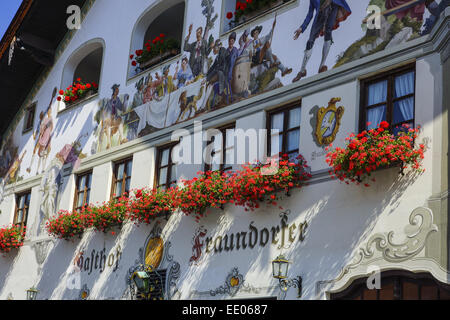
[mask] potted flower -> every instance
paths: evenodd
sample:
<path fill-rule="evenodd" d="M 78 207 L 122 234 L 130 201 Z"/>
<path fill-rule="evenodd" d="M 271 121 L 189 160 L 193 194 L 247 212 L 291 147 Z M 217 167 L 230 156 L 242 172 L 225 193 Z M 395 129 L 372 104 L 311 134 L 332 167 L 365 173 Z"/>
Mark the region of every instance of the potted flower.
<path fill-rule="evenodd" d="M 56 218 L 48 220 L 46 223 L 46 228 L 49 235 L 54 236 L 60 239 L 68 240 L 73 237 L 77 236 L 81 238 L 81 236 L 88 226 L 88 221 L 87 216 L 83 210 L 80 212 L 70 212 L 65 210 L 61 210 Z"/>
<path fill-rule="evenodd" d="M 23 241 L 25 237 L 26 232 L 25 231 L 26 227 L 22 230 L 17 226 L 11 226 L 0 229 L 0 252 L 7 253 L 14 249 L 20 248 L 23 244 Z"/>
<path fill-rule="evenodd" d="M 85 99 L 97 93 L 98 91 L 98 84 L 95 82 L 88 83 L 84 83 L 80 77 L 74 83 L 66 88 L 66 90 L 60 90 L 57 99 L 59 101 L 65 101 L 66 105 L 70 105 L 80 100 Z"/>
<path fill-rule="evenodd" d="M 145 49 L 135 50 L 135 54 L 130 55 L 131 64 L 136 67 L 138 63 L 140 69 L 144 70 L 148 68 L 180 53 L 180 44 L 178 40 L 171 38 L 166 39 L 166 35 L 162 33 L 151 41 L 150 40 L 145 43 Z"/>
<path fill-rule="evenodd" d="M 364 185 L 369 186 L 366 180 L 370 177 L 371 173 L 381 168 L 385 168 L 395 166 L 400 166 L 402 175 L 404 170 L 408 167 L 419 172 L 425 171 L 421 166 L 420 160 L 424 158 L 424 153 L 425 147 L 422 143 L 419 147 L 414 147 L 414 139 L 417 138 L 418 129 L 412 129 L 407 125 L 403 125 L 403 129 L 397 136 L 389 132 L 389 123 L 382 121 L 378 128 L 363 131 L 357 135 L 352 134 L 346 139 L 348 142 L 345 148 L 336 148 L 328 153 L 326 157 L 326 162 L 333 168 L 330 172 L 333 178 L 336 178 L 349 184 L 351 182 L 358 184 L 365 182 Z M 331 144 L 326 150 L 328 151 L 332 146 Z"/>
<path fill-rule="evenodd" d="M 134 197 L 130 203 L 130 208 L 129 217 L 131 221 L 135 221 L 135 223 L 143 223 L 150 224 L 153 220 L 155 218 L 162 216 L 167 216 L 177 209 L 177 198 L 178 188 L 171 188 L 167 190 L 157 189 L 150 189 L 146 188 L 135 191 Z"/>

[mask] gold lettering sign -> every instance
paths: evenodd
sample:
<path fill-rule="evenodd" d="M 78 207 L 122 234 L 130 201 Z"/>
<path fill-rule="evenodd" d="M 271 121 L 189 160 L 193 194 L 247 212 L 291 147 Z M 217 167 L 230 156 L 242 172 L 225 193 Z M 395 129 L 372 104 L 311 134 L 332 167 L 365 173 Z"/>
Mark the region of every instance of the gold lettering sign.
<path fill-rule="evenodd" d="M 341 98 L 332 98 L 329 103 L 327 108 L 323 107 L 318 110 L 317 115 L 317 121 L 315 133 L 319 145 L 328 145 L 332 143 L 335 139 L 341 123 L 341 120 L 345 110 L 343 106 L 337 108 L 336 105 L 337 102 L 341 101 Z"/>

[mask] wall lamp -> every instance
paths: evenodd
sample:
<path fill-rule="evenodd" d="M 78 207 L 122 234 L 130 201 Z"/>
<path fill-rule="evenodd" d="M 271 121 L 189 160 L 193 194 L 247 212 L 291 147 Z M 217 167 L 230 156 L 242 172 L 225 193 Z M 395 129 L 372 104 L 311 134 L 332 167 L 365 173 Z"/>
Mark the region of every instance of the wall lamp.
<path fill-rule="evenodd" d="M 300 276 L 292 279 L 288 279 L 287 275 L 290 262 L 282 255 L 279 255 L 276 259 L 272 261 L 272 265 L 273 277 L 274 278 L 279 280 L 280 288 L 282 291 L 287 292 L 288 288 L 291 287 L 297 288 L 298 298 L 301 298 L 302 294 L 302 277 Z"/>
<path fill-rule="evenodd" d="M 27 293 L 27 300 L 36 300 L 38 292 L 40 292 L 35 288 L 33 287 L 31 288 L 26 291 Z"/>

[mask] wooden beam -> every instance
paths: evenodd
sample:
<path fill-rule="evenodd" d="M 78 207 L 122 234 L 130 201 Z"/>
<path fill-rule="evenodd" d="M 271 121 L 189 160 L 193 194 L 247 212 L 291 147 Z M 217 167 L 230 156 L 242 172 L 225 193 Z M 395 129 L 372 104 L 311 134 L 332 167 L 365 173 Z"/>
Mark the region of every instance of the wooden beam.
<path fill-rule="evenodd" d="M 16 33 L 23 21 L 25 17 L 29 11 L 34 0 L 23 0 L 23 1 L 12 21 L 2 39 L 0 43 L 0 60 L 3 56 L 5 52 L 9 49 L 10 45 Z"/>

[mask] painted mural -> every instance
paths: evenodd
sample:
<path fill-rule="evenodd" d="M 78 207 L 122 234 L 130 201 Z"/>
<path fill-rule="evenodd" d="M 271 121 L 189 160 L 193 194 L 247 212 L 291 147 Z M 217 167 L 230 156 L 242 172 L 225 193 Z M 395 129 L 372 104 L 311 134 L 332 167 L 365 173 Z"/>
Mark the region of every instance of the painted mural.
<path fill-rule="evenodd" d="M 45 234 L 45 225 L 46 221 L 54 216 L 58 210 L 61 193 L 61 187 L 63 184 L 63 166 L 69 164 L 74 171 L 79 167 L 81 160 L 87 156 L 86 154 L 82 153 L 82 148 L 81 141 L 89 135 L 86 133 L 78 138 L 77 140 L 70 144 L 66 144 L 56 155 L 48 167 L 44 171 L 40 186 L 41 198 L 40 213 L 37 219 L 38 228 L 37 235 Z"/>
<path fill-rule="evenodd" d="M 97 144 L 95 148 L 97 152 L 103 151 L 122 144 L 128 141 L 127 136 L 128 127 L 125 122 L 127 117 L 126 113 L 129 96 L 127 95 L 119 95 L 120 91 L 120 84 L 114 84 L 111 88 L 112 92 L 111 97 L 100 100 L 98 110 L 95 115 L 95 120 L 97 124 L 94 134 L 97 138 Z"/>
<path fill-rule="evenodd" d="M 430 33 L 439 16 L 450 4 L 450 0 L 304 0 L 288 1 L 265 14 L 222 34 L 220 26 L 229 22 L 227 4 L 224 11 L 222 7 L 224 1 L 212 0 L 188 3 L 181 52 L 177 58 L 140 73 L 127 84 L 120 83 L 120 78 L 112 79 L 108 87 L 102 86 L 96 108 L 88 108 L 93 126 L 77 123 L 75 114 L 88 105 L 80 104 L 74 108 L 73 122 L 70 127 L 58 122 L 71 120 L 63 119 L 53 106 L 58 91 L 54 89 L 50 97 L 35 97 L 35 101 L 44 101 L 36 107 L 40 110 L 33 134 L 26 141 L 15 123 L 15 133 L 6 138 L 0 153 L 0 201 L 6 185 L 43 173 L 43 187 L 51 193 L 55 192 L 46 182 L 53 166 L 57 172 L 66 162 L 57 159 L 58 150 L 53 150 L 55 146 L 65 146 L 66 150 L 74 150 L 69 158 L 73 157 L 78 164 L 82 157 L 102 152 L 157 131 L 272 90 L 297 83 L 307 78 L 381 51 L 394 48 L 399 45 Z M 368 6 L 377 6 L 380 11 L 380 28 L 368 28 L 370 13 Z M 48 201 L 43 217 L 54 211 L 52 202 Z M 77 140 L 86 129 L 89 133 L 84 143 Z M 90 146 L 89 152 L 82 153 L 86 146 L 87 141 Z M 33 145 L 25 151 L 25 145 Z M 66 131 L 55 130 L 58 126 Z M 78 141 L 74 144 L 67 141 Z"/>

